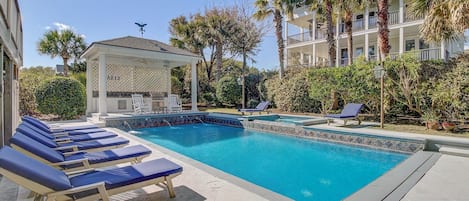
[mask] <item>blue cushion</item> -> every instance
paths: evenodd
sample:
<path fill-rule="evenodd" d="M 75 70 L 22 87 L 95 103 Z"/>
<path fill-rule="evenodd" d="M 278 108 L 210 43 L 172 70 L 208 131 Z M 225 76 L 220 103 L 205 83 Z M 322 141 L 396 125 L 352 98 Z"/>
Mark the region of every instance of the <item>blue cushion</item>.
<path fill-rule="evenodd" d="M 45 124 L 41 123 L 43 122 L 37 121 L 33 118 L 28 116 L 23 116 L 22 120 L 25 122 L 27 122 L 46 132 L 50 132 L 50 128 Z"/>
<path fill-rule="evenodd" d="M 151 150 L 141 145 L 134 145 L 136 146 L 132 146 L 108 150 L 100 152 L 82 153 L 76 154 L 66 157 L 66 160 L 73 160 L 85 158 L 88 158 L 90 164 L 94 164 L 99 163 L 116 160 L 137 157 L 150 154 L 151 154 Z"/>
<path fill-rule="evenodd" d="M 363 106 L 363 104 L 352 103 L 348 103 L 344 108 L 341 113 L 342 119 L 345 116 L 350 116 L 354 117 L 357 116 Z"/>
<path fill-rule="evenodd" d="M 17 133 L 10 139 L 10 143 L 14 144 L 40 157 L 46 160 L 52 162 L 50 163 L 63 162 L 64 158 L 62 154 L 54 150 L 49 147 L 34 140 L 21 133 Z"/>
<path fill-rule="evenodd" d="M 175 173 L 182 172 L 182 167 L 166 159 L 162 158 L 163 159 L 158 159 L 141 163 L 135 165 L 118 168 L 105 170 L 99 170 L 74 177 L 70 179 L 70 181 L 74 187 L 82 186 L 98 182 L 105 181 L 106 189 L 110 189 L 123 186 L 137 183 L 148 180 L 170 175 Z"/>
<path fill-rule="evenodd" d="M 43 144 L 51 148 L 56 148 L 58 145 L 51 139 L 40 134 L 34 130 L 29 127 L 22 124 L 16 129 L 17 131 L 17 132 L 21 133 Z"/>
<path fill-rule="evenodd" d="M 0 151 L 0 167 L 4 169 L 40 184 L 57 191 L 73 188 L 67 176 L 63 172 L 46 165 L 38 161 L 24 155 L 13 149 L 9 147 L 5 146 Z"/>
<path fill-rule="evenodd" d="M 100 132 L 98 133 L 92 133 L 88 134 L 76 135 L 66 136 L 69 138 L 73 141 L 77 142 L 78 141 L 85 141 L 101 139 L 115 137 L 117 136 L 117 134 L 110 132 Z"/>
<path fill-rule="evenodd" d="M 111 146 L 115 146 L 119 145 L 128 144 L 129 142 L 130 141 L 126 139 L 121 137 L 113 137 L 115 138 L 110 138 L 95 140 L 91 141 L 75 142 L 61 144 L 60 146 L 70 146 L 75 145 L 77 146 L 79 150 L 84 150 L 97 148 Z"/>
<path fill-rule="evenodd" d="M 98 133 L 91 133 L 89 134 L 87 133 L 79 135 L 65 136 L 63 137 L 69 138 L 73 141 L 85 141 L 99 139 L 108 138 L 118 136 L 114 133 L 110 132 L 100 132 Z M 47 138 L 51 139 L 55 139 L 51 134 L 40 129 L 26 122 L 22 122 L 18 127 L 17 130 L 24 133 L 25 132 L 30 132 L 34 131 L 34 132 L 42 135 Z"/>
<path fill-rule="evenodd" d="M 67 131 L 69 135 L 79 135 L 93 133 L 102 132 L 106 132 L 106 130 L 99 128 L 93 128 L 91 129 L 75 130 L 71 131 Z"/>

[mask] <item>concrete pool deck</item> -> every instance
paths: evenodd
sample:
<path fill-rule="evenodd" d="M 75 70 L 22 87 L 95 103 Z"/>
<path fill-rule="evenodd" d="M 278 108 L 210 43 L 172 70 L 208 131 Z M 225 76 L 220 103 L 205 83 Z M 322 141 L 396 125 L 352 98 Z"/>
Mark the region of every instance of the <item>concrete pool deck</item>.
<path fill-rule="evenodd" d="M 135 201 L 158 200 L 192 200 L 196 201 L 209 200 L 250 200 L 254 201 L 273 200 L 288 200 L 287 198 L 267 190 L 254 185 L 188 158 L 172 151 L 147 142 L 114 128 L 105 128 L 131 140 L 129 144 L 143 144 L 154 151 L 146 160 L 164 157 L 182 166 L 184 170 L 182 174 L 174 179 L 174 185 L 176 193 L 176 198 L 170 199 L 165 189 L 155 185 L 117 195 L 111 197 L 112 200 L 131 200 Z M 451 201 L 467 200 L 469 196 L 469 174 L 466 173 L 469 168 L 469 157 L 454 156 L 450 150 L 447 154 L 443 154 L 436 162 L 415 185 L 411 187 L 402 200 L 409 201 L 429 200 L 442 201 L 446 200 Z M 29 193 L 25 188 L 18 187 L 10 182 L 5 178 L 0 178 L 0 200 L 33 200 L 26 197 Z M 385 135 L 391 135 L 397 137 L 407 137 L 426 138 L 427 135 L 423 135 L 388 131 L 382 132 L 378 130 L 366 128 L 355 128 L 339 127 L 323 125 L 315 125 L 314 127 L 320 128 L 353 132 L 379 133 Z M 434 140 L 447 140 L 451 142 L 466 143 L 469 145 L 469 139 L 461 138 L 439 136 L 427 136 Z M 453 152 L 464 153 L 465 150 L 454 148 Z M 69 125 L 84 124 L 75 122 Z"/>

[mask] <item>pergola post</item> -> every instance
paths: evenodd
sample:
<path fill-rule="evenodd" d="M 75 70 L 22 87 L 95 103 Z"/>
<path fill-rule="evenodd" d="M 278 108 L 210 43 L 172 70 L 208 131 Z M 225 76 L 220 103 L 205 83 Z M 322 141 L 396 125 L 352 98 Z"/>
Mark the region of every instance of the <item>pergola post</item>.
<path fill-rule="evenodd" d="M 99 57 L 99 81 L 98 83 L 99 87 L 99 91 L 98 100 L 99 104 L 98 111 L 100 116 L 107 116 L 107 106 L 106 102 L 107 96 L 107 86 L 106 59 L 106 55 L 104 54 L 100 54 Z"/>
<path fill-rule="evenodd" d="M 192 62 L 191 67 L 191 110 L 194 111 L 198 111 L 197 106 L 197 82 L 198 84 L 197 77 L 197 69 L 196 62 Z"/>
<path fill-rule="evenodd" d="M 92 99 L 93 95 L 91 83 L 91 80 L 86 82 L 86 92 L 87 100 L 86 111 L 86 115 L 87 115 L 91 116 L 92 110 L 92 106 L 93 102 Z M 90 62 L 87 62 L 86 71 L 86 76 L 88 79 L 92 78 L 91 69 L 91 67 Z"/>

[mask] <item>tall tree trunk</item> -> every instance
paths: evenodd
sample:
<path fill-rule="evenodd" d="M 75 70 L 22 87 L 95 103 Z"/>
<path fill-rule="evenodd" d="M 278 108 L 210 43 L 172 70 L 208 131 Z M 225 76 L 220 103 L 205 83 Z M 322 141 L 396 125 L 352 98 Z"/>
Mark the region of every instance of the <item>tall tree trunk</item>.
<path fill-rule="evenodd" d="M 352 23 L 352 18 L 353 14 L 351 10 L 347 10 L 349 11 L 344 11 L 346 12 L 345 21 L 345 26 L 348 38 L 347 45 L 348 61 L 348 65 L 351 65 L 353 62 L 353 45 L 352 28 L 353 24 Z"/>
<path fill-rule="evenodd" d="M 332 17 L 333 9 L 332 1 L 330 0 L 325 0 L 326 8 L 326 19 L 327 29 L 326 33 L 327 37 L 326 38 L 328 45 L 328 51 L 330 64 L 328 64 L 332 67 L 335 66 L 336 54 L 336 50 L 334 36 L 332 23 L 333 23 Z"/>
<path fill-rule="evenodd" d="M 388 56 L 390 50 L 389 41 L 388 17 L 388 0 L 379 0 L 378 3 L 378 40 L 380 53 L 380 57 L 382 60 Z"/>
<path fill-rule="evenodd" d="M 67 57 L 63 57 L 64 69 L 64 76 L 68 76 L 68 69 L 69 71 L 67 63 L 68 62 L 68 58 Z"/>
<path fill-rule="evenodd" d="M 282 36 L 283 31 L 282 25 L 283 21 L 282 19 L 283 19 L 281 12 L 279 10 L 275 10 L 274 12 L 274 16 L 273 20 L 275 25 L 275 29 L 277 41 L 278 48 L 279 64 L 279 78 L 282 79 L 284 75 L 284 69 L 286 61 L 284 61 L 284 47 L 285 49 L 283 35 Z"/>
<path fill-rule="evenodd" d="M 246 60 L 246 56 L 247 58 L 246 52 L 247 51 L 243 50 L 243 58 L 242 75 L 242 109 L 245 109 L 246 107 L 246 98 L 245 87 L 246 89 L 245 84 L 245 76 Z"/>
<path fill-rule="evenodd" d="M 221 39 L 218 39 L 216 45 L 216 52 L 215 50 L 216 58 L 217 71 L 216 74 L 216 81 L 220 81 L 219 80 L 221 77 L 221 72 L 223 60 L 223 44 Z"/>

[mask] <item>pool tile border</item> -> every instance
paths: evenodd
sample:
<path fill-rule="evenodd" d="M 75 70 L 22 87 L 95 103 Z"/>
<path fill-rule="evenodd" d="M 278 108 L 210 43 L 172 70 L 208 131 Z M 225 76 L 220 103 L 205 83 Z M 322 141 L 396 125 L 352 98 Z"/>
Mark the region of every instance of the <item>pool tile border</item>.
<path fill-rule="evenodd" d="M 256 130 L 278 134 L 304 138 L 357 146 L 403 153 L 414 153 L 425 149 L 426 140 L 400 138 L 358 133 L 314 128 L 308 128 L 301 126 L 279 122 L 258 120 L 251 120 L 232 115 L 226 115 L 202 113 L 197 113 L 179 114 L 160 115 L 146 115 L 121 118 L 114 118 L 106 119 L 105 126 L 117 128 L 126 131 L 143 128 L 152 127 L 158 127 L 172 125 L 194 124 L 201 123 L 209 123 L 219 125 Z"/>

